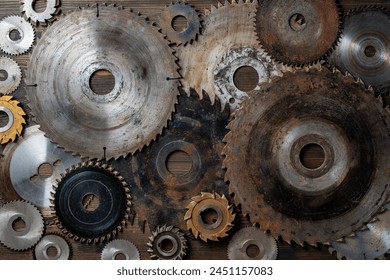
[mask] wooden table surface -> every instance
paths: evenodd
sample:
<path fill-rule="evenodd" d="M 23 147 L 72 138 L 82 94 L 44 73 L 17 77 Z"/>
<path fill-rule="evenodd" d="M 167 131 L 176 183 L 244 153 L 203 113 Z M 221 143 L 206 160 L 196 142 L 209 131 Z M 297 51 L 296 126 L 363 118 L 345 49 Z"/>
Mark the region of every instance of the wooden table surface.
<path fill-rule="evenodd" d="M 163 7 L 171 3 L 169 0 L 145 0 L 141 1 L 129 0 L 121 0 L 113 1 L 109 0 L 83 1 L 61 0 L 61 10 L 65 13 L 71 12 L 79 6 L 96 3 L 115 3 L 142 13 L 147 16 L 153 21 L 158 21 L 159 16 Z M 227 259 L 227 245 L 230 239 L 225 238 L 218 242 L 211 242 L 205 243 L 198 240 L 189 240 L 189 251 L 186 259 Z M 313 247 L 309 246 L 302 247 L 295 244 L 289 245 L 278 239 L 279 247 L 279 259 L 336 259 L 335 256 L 330 255 L 326 246 Z M 117 237 L 126 239 L 134 243 L 140 250 L 142 259 L 149 259 L 146 244 L 150 233 L 147 229 L 143 233 L 138 226 L 135 217 L 133 224 L 130 220 L 124 231 Z M 104 244 L 94 245 L 87 245 L 72 241 L 73 253 L 73 259 L 99 259 Z M 1 0 L 0 7 L 0 20 L 7 15 L 20 15 L 20 4 L 18 0 Z M 0 259 L 33 259 L 32 249 L 22 252 L 15 252 L 0 245 Z M 357 7 L 361 5 L 382 5 L 390 7 L 390 1 L 382 1 L 366 0 L 362 1 L 346 0 L 340 0 L 342 8 L 346 10 Z M 212 4 L 216 5 L 219 1 L 195 0 L 189 1 L 198 11 L 202 12 Z M 173 162 L 171 168 L 179 172 L 186 168 L 186 159 L 179 156 Z M 28 104 L 25 98 L 24 81 L 13 95 L 24 104 Z M 29 54 L 25 55 L 12 57 L 21 65 L 24 74 L 27 68 Z M 230 237 L 238 228 L 251 225 L 245 217 L 238 216 L 236 223 L 237 226 L 230 232 Z M 45 232 L 53 232 L 58 231 L 56 227 L 52 226 L 48 226 Z M 38 37 L 47 27 L 36 27 Z M 44 6 L 45 1 L 38 0 L 36 6 L 38 9 Z M 27 106 L 23 106 L 26 111 L 30 114 L 29 110 Z M 0 56 L 5 55 L 0 50 Z M 103 82 L 100 87 L 104 86 Z"/>

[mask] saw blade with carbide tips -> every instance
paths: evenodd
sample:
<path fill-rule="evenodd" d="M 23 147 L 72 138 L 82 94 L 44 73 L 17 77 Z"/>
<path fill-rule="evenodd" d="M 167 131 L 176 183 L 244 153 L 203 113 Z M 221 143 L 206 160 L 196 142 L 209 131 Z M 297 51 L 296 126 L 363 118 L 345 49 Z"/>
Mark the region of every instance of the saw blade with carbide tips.
<path fill-rule="evenodd" d="M 66 170 L 54 187 L 54 193 L 51 207 L 56 217 L 56 223 L 63 233 L 83 243 L 95 243 L 107 241 L 115 237 L 118 233 L 127 223 L 131 209 L 130 195 L 128 187 L 122 176 L 109 165 L 100 162 L 92 161 L 77 164 Z"/>
<path fill-rule="evenodd" d="M 44 228 L 44 222 L 40 212 L 36 207 L 29 203 L 24 201 L 13 201 L 3 205 L 0 209 L 0 242 L 4 244 L 7 247 L 14 250 L 26 250 L 34 246 L 41 238 Z M 21 226 L 17 228 L 15 226 L 19 223 Z"/>
<path fill-rule="evenodd" d="M 34 249 L 34 258 L 37 260 L 67 260 L 71 258 L 71 254 L 72 252 L 70 242 L 63 237 L 57 234 L 51 233 L 43 236 Z M 51 255 L 49 250 L 53 248 L 55 249 L 55 254 Z"/>
<path fill-rule="evenodd" d="M 182 260 L 186 254 L 187 248 L 187 241 L 183 233 L 178 228 L 171 226 L 163 225 L 165 226 L 158 226 L 149 238 L 149 242 L 147 244 L 149 248 L 147 251 L 149 252 L 151 259 L 168 260 Z"/>
<path fill-rule="evenodd" d="M 221 238 L 228 236 L 228 231 L 234 226 L 233 223 L 235 216 L 233 212 L 233 205 L 230 204 L 227 198 L 223 195 L 222 196 L 216 193 L 208 193 L 202 192 L 200 195 L 193 197 L 186 207 L 188 209 L 184 216 L 184 220 L 186 221 L 188 229 L 192 232 L 195 238 L 199 238 L 207 243 L 208 240 L 217 241 Z"/>
<path fill-rule="evenodd" d="M 201 20 L 199 15 L 195 8 L 188 3 L 183 3 L 177 0 L 177 2 L 166 7 L 163 10 L 160 17 L 159 24 L 162 30 L 162 33 L 166 35 L 168 40 L 172 43 L 176 44 L 177 46 L 182 45 L 186 45 L 193 42 L 197 37 L 200 33 L 201 25 Z M 180 17 L 183 17 L 187 24 L 187 26 L 182 30 L 176 30 L 173 25 L 175 20 Z"/>
<path fill-rule="evenodd" d="M 255 14 L 258 7 L 257 1 L 238 1 L 238 4 L 235 0 L 230 3 L 226 0 L 225 5 L 218 4 L 218 8 L 212 6 L 210 11 L 206 11 L 206 16 L 204 22 L 204 30 L 195 43 L 184 48 L 179 48 L 178 51 L 179 62 L 183 79 L 181 81 L 184 89 L 188 94 L 191 88 L 195 89 L 199 96 L 203 96 L 203 89 L 210 98 L 213 103 L 218 95 L 224 108 L 227 98 L 223 97 L 224 91 L 220 89 L 220 84 L 216 84 L 216 79 L 215 75 L 223 76 L 229 86 L 235 83 L 230 75 L 224 77 L 224 73 L 225 68 L 234 67 L 234 59 L 231 61 L 226 57 L 230 55 L 241 60 L 235 64 L 240 64 L 240 66 L 251 66 L 251 61 L 256 61 L 255 64 L 263 64 L 262 67 L 254 67 L 258 72 L 259 80 L 263 81 L 267 81 L 272 74 L 276 70 L 269 59 L 258 55 L 260 46 L 256 36 L 255 25 Z M 246 48 L 256 50 L 253 55 L 241 50 Z M 235 98 L 239 99 L 239 95 Z"/>
<path fill-rule="evenodd" d="M 384 207 L 383 212 L 382 212 L 375 216 L 372 222 L 366 224 L 363 229 L 357 231 L 353 236 L 349 236 L 337 241 L 330 242 L 331 247 L 329 248 L 330 252 L 336 251 L 339 259 L 344 258 L 354 260 L 368 260 L 381 259 L 385 258 L 385 254 L 390 250 L 390 203 L 387 203 Z"/>
<path fill-rule="evenodd" d="M 109 6 L 99 5 L 78 10 L 60 19 L 45 32 L 33 50 L 26 78 L 29 105 L 36 120 L 48 137 L 64 149 L 92 159 L 116 158 L 133 153 L 147 145 L 160 134 L 170 118 L 177 100 L 179 85 L 176 58 L 164 37 L 159 30 L 143 18 L 128 10 L 113 6 Z M 114 80 L 112 88 L 100 91 L 92 86 L 94 79 L 97 83 L 103 77 L 102 73 Z"/>
<path fill-rule="evenodd" d="M 9 16 L 0 21 L 0 47 L 6 54 L 13 55 L 20 55 L 26 53 L 32 46 L 35 40 L 35 31 L 31 24 L 27 22 L 24 18 L 14 15 L 16 16 Z"/>
<path fill-rule="evenodd" d="M 9 142 L 14 142 L 17 136 L 20 136 L 23 130 L 23 126 L 26 122 L 25 118 L 26 114 L 22 108 L 21 109 L 19 101 L 14 100 L 12 96 L 7 95 L 3 96 L 0 96 L 0 111 L 1 115 L 6 117 L 1 118 L 7 121 L 1 124 L 0 129 L 0 144 L 5 144 Z"/>
<path fill-rule="evenodd" d="M 2 152 L 3 156 L 0 159 L 0 171 L 1 177 L 0 181 L 3 188 L 13 188 L 23 199 L 28 201 L 38 207 L 49 208 L 51 196 L 52 187 L 60 176 L 68 168 L 80 162 L 80 158 L 64 151 L 51 142 L 49 138 L 45 137 L 43 132 L 39 130 L 39 126 L 35 125 L 26 128 L 23 135 L 17 141 L 6 146 Z"/>
<path fill-rule="evenodd" d="M 262 229 L 271 233 L 275 238 L 280 236 L 287 242 L 294 241 L 302 246 L 306 242 L 311 245 L 330 242 L 351 234 L 373 218 L 384 203 L 388 200 L 390 175 L 387 171 L 390 167 L 390 161 L 388 145 L 390 139 L 389 112 L 383 108 L 382 100 L 375 97 L 373 92 L 365 89 L 363 84 L 343 75 L 339 72 L 333 73 L 326 69 L 321 71 L 310 69 L 287 74 L 263 85 L 262 89 L 244 102 L 228 126 L 230 130 L 225 139 L 227 143 L 223 152 L 226 156 L 223 165 L 227 168 L 225 179 L 230 182 L 229 189 L 234 195 L 234 199 L 244 213 L 249 214 L 250 222 L 259 224 Z M 308 161 L 307 156 L 314 153 L 319 155 L 317 161 Z"/>
<path fill-rule="evenodd" d="M 36 2 L 36 0 L 22 0 L 21 3 L 21 10 L 24 15 L 25 18 L 33 24 L 36 25 L 40 24 L 45 25 L 52 20 L 53 16 L 59 11 L 58 7 L 60 3 L 60 0 L 46 0 L 46 5 L 45 9 L 41 12 L 37 12 L 35 8 Z"/>
<path fill-rule="evenodd" d="M 287 65 L 301 66 L 313 63 L 319 61 L 333 49 L 339 37 L 341 23 L 340 10 L 335 0 L 312 1 L 310 0 L 294 0 L 290 1 L 280 0 L 260 0 L 260 7 L 257 12 L 256 19 L 256 24 L 257 34 L 261 43 L 266 51 L 276 60 Z"/>
<path fill-rule="evenodd" d="M 9 94 L 15 91 L 19 86 L 21 81 L 22 75 L 21 69 L 17 62 L 7 57 L 0 57 L 0 95 L 4 95 Z"/>
<path fill-rule="evenodd" d="M 233 235 L 232 239 L 229 241 L 228 250 L 228 258 L 231 260 L 276 260 L 278 255 L 278 248 L 276 240 L 271 236 L 265 233 L 257 227 L 247 227 L 241 229 Z"/>
<path fill-rule="evenodd" d="M 356 78 L 360 78 L 364 82 L 367 87 L 371 86 L 377 91 L 381 93 L 387 92 L 390 88 L 390 31 L 388 27 L 390 24 L 390 11 L 380 7 L 365 7 L 350 11 L 344 18 L 343 33 L 341 40 L 334 51 L 328 59 L 329 65 L 338 69 L 343 72 L 348 72 Z"/>
<path fill-rule="evenodd" d="M 127 240 L 120 239 L 116 239 L 106 244 L 101 254 L 101 260 L 115 260 L 121 257 L 122 256 L 124 256 L 125 260 L 140 260 L 140 254 L 138 248 L 131 242 Z"/>
<path fill-rule="evenodd" d="M 188 231 L 183 217 L 189 200 L 203 191 L 212 192 L 228 195 L 228 187 L 224 180 L 224 172 L 222 168 L 223 157 L 221 155 L 223 145 L 222 141 L 227 132 L 226 127 L 230 116 L 228 106 L 221 112 L 218 99 L 213 107 L 207 95 L 201 101 L 193 91 L 190 96 L 179 95 L 175 113 L 162 135 L 158 137 L 156 141 L 132 157 L 124 158 L 110 162 L 115 169 L 119 171 L 130 185 L 133 199 L 133 209 L 138 215 L 141 226 L 146 220 L 152 232 L 158 226 L 162 224 L 174 225 L 187 233 Z M 185 166 L 179 170 L 175 170 L 171 164 L 177 154 L 185 161 Z"/>

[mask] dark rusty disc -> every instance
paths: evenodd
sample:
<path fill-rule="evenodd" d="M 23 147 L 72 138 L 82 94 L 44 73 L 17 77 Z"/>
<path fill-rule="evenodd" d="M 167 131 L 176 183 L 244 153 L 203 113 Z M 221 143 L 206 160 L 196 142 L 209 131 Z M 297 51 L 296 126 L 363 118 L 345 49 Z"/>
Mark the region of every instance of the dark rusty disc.
<path fill-rule="evenodd" d="M 224 150 L 226 157 L 224 164 L 227 168 L 226 178 L 230 183 L 230 189 L 235 195 L 235 202 L 240 204 L 243 212 L 250 215 L 251 222 L 260 224 L 263 230 L 269 230 L 275 236 L 281 236 L 287 241 L 293 240 L 300 244 L 306 242 L 310 244 L 323 243 L 341 238 L 356 230 L 375 215 L 386 200 L 389 192 L 388 188 L 390 160 L 387 147 L 390 140 L 389 115 L 383 108 L 380 99 L 376 100 L 373 94 L 365 90 L 363 85 L 356 82 L 351 78 L 324 69 L 321 73 L 317 71 L 291 73 L 262 86 L 262 90 L 243 104 L 243 109 L 238 111 L 234 119 L 229 126 L 231 131 L 226 138 L 227 144 Z M 309 145 L 318 145 L 323 151 L 323 158 L 320 165 L 315 167 L 305 166 L 300 153 Z"/>
<path fill-rule="evenodd" d="M 338 38 L 340 25 L 339 10 L 334 0 L 315 1 L 307 0 L 295 0 L 291 1 L 277 0 L 262 0 L 257 12 L 256 21 L 257 32 L 260 42 L 268 53 L 278 61 L 288 65 L 303 65 L 312 63 L 318 61 L 328 53 L 334 46 Z"/>
<path fill-rule="evenodd" d="M 185 232 L 188 232 L 184 218 L 186 207 L 193 197 L 203 192 L 216 192 L 227 195 L 228 188 L 224 181 L 224 173 L 222 167 L 223 159 L 221 155 L 223 144 L 222 140 L 227 132 L 226 128 L 229 116 L 229 111 L 227 107 L 221 112 L 221 106 L 218 100 L 212 105 L 207 95 L 201 101 L 193 91 L 190 97 L 181 95 L 173 119 L 168 124 L 162 135 L 158 137 L 156 141 L 132 157 L 113 161 L 112 165 L 122 174 L 129 183 L 134 203 L 133 208 L 137 214 L 140 222 L 147 222 L 151 230 L 161 225 L 168 224 L 178 227 Z M 189 170 L 180 174 L 175 174 L 170 171 L 167 166 L 168 157 L 177 150 L 187 154 L 192 164 Z"/>

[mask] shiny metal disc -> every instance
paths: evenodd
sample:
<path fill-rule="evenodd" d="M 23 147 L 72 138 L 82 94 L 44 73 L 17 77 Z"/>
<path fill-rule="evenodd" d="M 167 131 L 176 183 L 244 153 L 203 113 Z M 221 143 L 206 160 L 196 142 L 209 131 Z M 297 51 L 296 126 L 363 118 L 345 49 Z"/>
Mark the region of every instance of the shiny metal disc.
<path fill-rule="evenodd" d="M 62 237 L 54 234 L 50 234 L 44 236 L 35 247 L 34 252 L 36 260 L 69 260 L 71 253 L 70 247 L 67 241 Z M 48 252 L 50 248 L 54 248 L 56 253 L 52 257 Z"/>
<path fill-rule="evenodd" d="M 134 244 L 129 241 L 120 239 L 116 239 L 108 243 L 104 248 L 101 255 L 101 259 L 104 260 L 115 260 L 119 257 L 121 256 L 125 258 L 127 260 L 140 260 L 140 256 L 139 252 L 137 248 Z"/>
<path fill-rule="evenodd" d="M 367 86 L 371 86 L 375 89 L 381 91 L 389 89 L 390 83 L 390 28 L 390 13 L 377 8 L 369 7 L 351 13 L 345 17 L 344 24 L 343 35 L 339 44 L 329 58 L 329 64 L 339 69 L 344 72 L 348 72 L 356 78 L 360 78 Z"/>
<path fill-rule="evenodd" d="M 51 192 L 56 179 L 60 177 L 60 174 L 64 173 L 66 169 L 80 161 L 80 158 L 64 151 L 51 142 L 49 138 L 45 137 L 43 132 L 39 130 L 39 125 L 26 128 L 24 135 L 20 138 L 18 142 L 8 145 L 4 150 L 4 154 L 5 172 L 9 167 L 9 174 L 12 185 L 16 192 L 24 199 L 39 207 L 49 208 L 50 204 Z"/>
<path fill-rule="evenodd" d="M 56 143 L 65 149 L 93 159 L 116 158 L 135 152 L 151 142 L 157 135 L 161 133 L 172 113 L 177 99 L 179 85 L 176 59 L 162 34 L 150 23 L 136 14 L 118 7 L 99 5 L 78 10 L 64 17 L 45 32 L 38 44 L 34 49 L 26 79 L 28 84 L 37 86 L 28 87 L 28 97 L 32 111 L 42 130 Z M 104 73 L 112 79 L 112 85 L 104 91 L 99 91 L 92 86 L 95 77 L 99 82 L 103 76 L 98 73 Z"/>
<path fill-rule="evenodd" d="M 26 250 L 34 246 L 39 240 L 43 234 L 44 224 L 43 219 L 38 209 L 29 203 L 24 201 L 13 201 L 3 205 L 0 209 L 0 241 L 7 247 L 14 250 Z M 23 227 L 15 228 L 15 221 L 19 221 L 25 225 Z"/>

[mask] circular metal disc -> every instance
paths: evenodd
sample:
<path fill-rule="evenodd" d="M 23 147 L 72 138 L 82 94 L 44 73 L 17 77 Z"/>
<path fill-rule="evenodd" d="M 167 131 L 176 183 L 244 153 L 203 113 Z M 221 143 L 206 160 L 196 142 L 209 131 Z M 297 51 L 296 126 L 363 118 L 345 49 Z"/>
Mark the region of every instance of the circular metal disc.
<path fill-rule="evenodd" d="M 249 214 L 251 222 L 260 224 L 262 230 L 269 230 L 274 237 L 281 236 L 288 242 L 293 240 L 300 244 L 306 242 L 312 245 L 336 240 L 360 228 L 365 222 L 369 222 L 388 198 L 390 173 L 386 171 L 390 165 L 387 146 L 390 140 L 389 115 L 383 108 L 381 100 L 375 98 L 373 93 L 365 90 L 364 86 L 338 72 L 333 73 L 326 69 L 319 71 L 313 70 L 286 74 L 282 77 L 262 86 L 262 90 L 253 97 L 246 100 L 229 125 L 231 130 L 225 138 L 227 142 L 223 152 L 226 156 L 224 163 L 227 169 L 225 179 L 230 182 L 229 188 L 234 195 L 235 203 L 240 204 L 243 212 Z M 310 167 L 302 159 L 307 148 L 314 146 L 322 150 L 323 156 L 320 164 Z"/>
<path fill-rule="evenodd" d="M 294 0 L 290 1 L 280 0 L 262 0 L 256 16 L 257 33 L 260 41 L 266 51 L 274 58 L 278 61 L 290 65 L 303 65 L 318 61 L 328 53 L 334 46 L 338 38 L 340 22 L 339 15 L 339 10 L 334 0 L 315 1 L 309 0 Z"/>
<path fill-rule="evenodd" d="M 184 44 L 184 45 L 195 40 L 197 36 L 200 32 L 201 25 L 199 16 L 195 9 L 189 3 L 184 3 L 176 2 L 176 3 L 165 8 L 162 12 L 159 23 L 162 29 L 162 32 L 167 35 L 169 41 L 178 45 Z M 187 27 L 182 31 L 176 31 L 173 27 L 173 20 L 180 16 L 184 17 L 187 22 Z"/>
<path fill-rule="evenodd" d="M 234 260 L 276 260 L 278 255 L 278 248 L 276 240 L 271 236 L 266 234 L 258 228 L 254 227 L 246 227 L 248 228 L 243 228 L 234 234 L 228 245 L 228 255 L 229 259 Z M 257 247 L 258 254 L 252 256 L 249 252 L 251 246 Z"/>
<path fill-rule="evenodd" d="M 34 255 L 37 260 L 68 260 L 71 255 L 71 251 L 69 243 L 63 237 L 53 234 L 48 234 L 43 237 L 35 247 L 34 251 Z M 53 256 L 49 255 L 48 251 L 52 248 L 55 248 L 56 254 Z"/>
<path fill-rule="evenodd" d="M 104 260 L 116 260 L 117 257 L 121 255 L 125 257 L 126 260 L 140 260 L 140 256 L 139 252 L 137 248 L 134 244 L 129 241 L 120 239 L 118 239 L 110 242 L 105 246 L 101 254 L 101 259 Z"/>
<path fill-rule="evenodd" d="M 112 6 L 99 5 L 94 7 L 78 10 L 64 17 L 46 31 L 33 52 L 27 76 L 27 84 L 38 85 L 34 87 L 28 87 L 30 106 L 43 131 L 56 143 L 67 150 L 92 158 L 115 158 L 135 152 L 151 142 L 163 129 L 174 110 L 179 82 L 173 78 L 178 78 L 176 59 L 162 34 L 144 19 L 127 10 Z M 112 91 L 106 93 L 94 91 L 90 83 L 93 76 L 100 71 L 110 72 L 114 80 Z"/>
<path fill-rule="evenodd" d="M 371 86 L 380 92 L 388 90 L 390 86 L 390 31 L 388 27 L 390 24 L 390 13 L 382 9 L 370 7 L 357 10 L 350 13 L 344 18 L 343 29 L 343 34 L 340 41 L 335 50 L 328 59 L 330 65 L 337 68 L 342 71 L 350 73 L 356 78 L 360 78 L 367 86 Z"/>
<path fill-rule="evenodd" d="M 53 16 L 58 10 L 57 8 L 59 0 L 47 0 L 46 2 L 46 6 L 45 10 L 41 12 L 37 12 L 34 8 L 34 3 L 35 5 L 36 0 L 22 0 L 22 10 L 25 14 L 25 18 L 31 21 L 35 26 L 39 23 L 44 24 L 52 18 Z"/>
<path fill-rule="evenodd" d="M 187 245 L 187 241 L 183 233 L 179 229 L 172 226 L 158 226 L 155 231 L 152 232 L 152 236 L 148 238 L 150 240 L 147 244 L 149 248 L 148 251 L 152 259 L 169 260 L 181 260 L 186 255 Z"/>
<path fill-rule="evenodd" d="M 21 69 L 20 68 L 18 64 L 13 60 L 7 57 L 0 57 L 0 71 L 1 77 L 5 77 L 4 78 L 0 78 L 0 94 L 9 94 L 13 92 L 18 88 L 21 81 L 22 75 Z"/>
<path fill-rule="evenodd" d="M 9 248 L 15 250 L 26 250 L 34 246 L 40 239 L 43 233 L 44 225 L 43 219 L 38 209 L 29 203 L 22 201 L 13 201 L 3 205 L 0 209 L 0 241 Z M 24 221 L 24 227 L 18 229 L 14 228 L 14 223 L 18 220 Z"/>
<path fill-rule="evenodd" d="M 23 18 L 19 16 L 9 16 L 0 21 L 0 37 L 1 39 L 0 44 L 0 48 L 6 53 L 10 55 L 19 55 L 23 54 L 28 51 L 31 47 L 35 39 L 35 32 L 32 26 Z M 16 32 L 15 36 L 11 35 Z"/>
<path fill-rule="evenodd" d="M 390 203 L 387 203 L 383 212 L 377 215 L 374 220 L 366 225 L 364 229 L 357 231 L 355 235 L 350 237 L 346 237 L 341 241 L 332 241 L 330 251 L 336 251 L 339 259 L 344 258 L 354 260 L 373 260 L 379 258 L 384 258 L 385 254 L 389 252 L 390 248 Z"/>
<path fill-rule="evenodd" d="M 5 157 L 4 161 L 6 165 L 5 169 L 9 171 L 10 180 L 14 189 L 24 199 L 39 207 L 49 208 L 50 203 L 52 187 L 60 176 L 69 167 L 80 162 L 80 158 L 67 153 L 62 149 L 58 147 L 47 138 L 42 131 L 38 130 L 40 126 L 37 125 L 26 128 L 24 135 L 20 138 L 18 142 L 8 145 L 4 150 Z M 40 168 L 46 164 L 48 169 L 47 174 L 40 174 Z"/>

